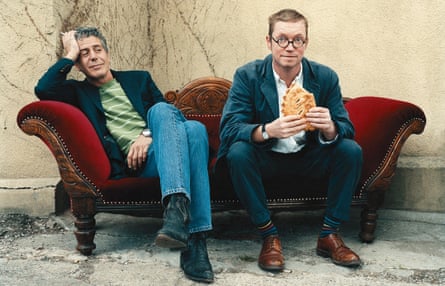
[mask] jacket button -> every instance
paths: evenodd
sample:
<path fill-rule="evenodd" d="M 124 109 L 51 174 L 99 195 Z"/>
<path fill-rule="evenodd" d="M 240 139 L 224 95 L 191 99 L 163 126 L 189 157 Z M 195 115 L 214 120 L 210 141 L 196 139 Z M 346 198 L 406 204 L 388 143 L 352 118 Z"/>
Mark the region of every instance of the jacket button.
<path fill-rule="evenodd" d="M 69 67 L 67 64 L 66 66 L 65 66 L 59 70 L 60 71 L 58 72 L 65 73 Z"/>

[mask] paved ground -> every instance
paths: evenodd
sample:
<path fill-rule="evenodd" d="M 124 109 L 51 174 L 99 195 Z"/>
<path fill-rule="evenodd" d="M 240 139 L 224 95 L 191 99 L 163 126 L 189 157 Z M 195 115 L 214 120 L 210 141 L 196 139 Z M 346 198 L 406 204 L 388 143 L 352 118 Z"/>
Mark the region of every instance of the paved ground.
<path fill-rule="evenodd" d="M 318 211 L 281 212 L 274 215 L 274 220 L 280 230 L 286 261 L 286 271 L 275 275 L 261 271 L 257 266 L 256 261 L 261 245 L 245 213 L 240 211 L 214 214 L 214 231 L 208 241 L 209 254 L 216 276 L 215 285 L 398 285 L 445 285 L 445 214 L 381 210 L 376 241 L 371 244 L 362 244 L 357 238 L 359 218 L 359 209 L 353 209 L 351 222 L 343 226 L 342 232 L 345 242 L 360 255 L 364 265 L 356 270 L 336 266 L 327 259 L 315 255 L 316 238 L 322 213 Z M 44 219 L 17 214 L 0 214 L 0 285 L 199 285 L 185 278 L 179 267 L 179 253 L 162 249 L 153 245 L 154 235 L 161 225 L 161 219 L 133 217 L 113 214 L 100 214 L 96 216 L 98 228 L 95 241 L 98 246 L 91 257 L 84 257 L 74 250 L 76 243 L 73 233 L 72 217 L 68 212 L 62 216 L 51 216 Z"/>

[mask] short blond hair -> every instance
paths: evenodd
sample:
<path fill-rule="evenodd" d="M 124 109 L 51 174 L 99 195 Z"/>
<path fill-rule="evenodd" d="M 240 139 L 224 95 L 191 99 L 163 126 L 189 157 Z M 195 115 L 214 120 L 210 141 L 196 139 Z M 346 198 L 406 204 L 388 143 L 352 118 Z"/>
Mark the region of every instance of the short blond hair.
<path fill-rule="evenodd" d="M 273 34 L 275 24 L 278 22 L 297 22 L 301 20 L 303 20 L 305 25 L 306 31 L 306 39 L 308 36 L 308 22 L 305 16 L 297 11 L 293 9 L 283 9 L 273 14 L 269 17 L 269 36 L 272 37 L 272 32 Z"/>

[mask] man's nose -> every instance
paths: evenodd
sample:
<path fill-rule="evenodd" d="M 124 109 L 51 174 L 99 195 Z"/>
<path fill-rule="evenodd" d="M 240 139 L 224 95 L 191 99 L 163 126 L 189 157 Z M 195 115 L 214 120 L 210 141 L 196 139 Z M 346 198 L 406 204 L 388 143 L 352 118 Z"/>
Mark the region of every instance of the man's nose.
<path fill-rule="evenodd" d="M 288 44 L 286 48 L 287 51 L 292 51 L 297 49 L 294 47 L 292 43 L 288 43 Z"/>

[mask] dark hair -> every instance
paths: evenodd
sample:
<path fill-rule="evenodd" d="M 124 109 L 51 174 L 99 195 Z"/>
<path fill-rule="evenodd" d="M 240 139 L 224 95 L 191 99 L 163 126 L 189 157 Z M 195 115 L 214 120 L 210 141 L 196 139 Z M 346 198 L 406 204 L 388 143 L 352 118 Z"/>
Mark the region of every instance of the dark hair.
<path fill-rule="evenodd" d="M 305 25 L 306 31 L 306 39 L 308 36 L 308 22 L 305 16 L 295 10 L 291 9 L 284 9 L 272 14 L 269 18 L 269 35 L 271 38 L 274 28 L 275 24 L 280 21 L 283 22 L 296 22 L 302 20 L 303 20 Z"/>
<path fill-rule="evenodd" d="M 97 37 L 100 41 L 103 47 L 108 54 L 108 48 L 106 40 L 102 33 L 96 28 L 94 27 L 78 27 L 77 29 L 76 27 L 75 38 L 76 40 L 83 39 L 81 38 L 86 38 L 92 36 Z"/>

